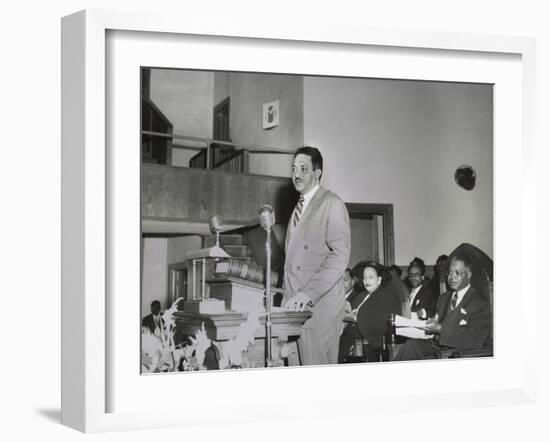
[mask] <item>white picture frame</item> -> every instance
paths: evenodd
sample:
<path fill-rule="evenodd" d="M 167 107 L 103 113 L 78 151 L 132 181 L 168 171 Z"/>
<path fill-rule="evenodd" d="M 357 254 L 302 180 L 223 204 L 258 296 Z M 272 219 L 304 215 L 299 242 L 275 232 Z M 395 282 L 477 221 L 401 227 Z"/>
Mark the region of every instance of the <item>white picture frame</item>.
<path fill-rule="evenodd" d="M 113 218 L 110 153 L 105 147 L 109 141 L 105 123 L 110 111 L 107 105 L 109 85 L 105 75 L 107 59 L 106 37 L 109 32 L 138 32 L 185 36 L 211 36 L 223 42 L 235 39 L 246 40 L 253 50 L 257 43 L 250 39 L 272 39 L 289 52 L 300 42 L 307 42 L 314 50 L 317 44 L 339 43 L 341 47 L 371 46 L 378 51 L 426 49 L 435 56 L 469 54 L 482 61 L 489 54 L 520 57 L 521 82 L 505 86 L 522 109 L 511 109 L 512 139 L 520 142 L 512 156 L 528 163 L 534 155 L 533 136 L 535 91 L 534 72 L 534 43 L 531 39 L 458 34 L 354 29 L 338 26 L 320 28 L 288 25 L 273 31 L 250 24 L 214 23 L 199 19 L 182 25 L 177 17 L 93 10 L 80 12 L 64 18 L 62 24 L 62 105 L 62 223 L 62 423 L 81 431 L 92 432 L 177 426 L 206 425 L 212 422 L 252 422 L 298 417 L 292 408 L 282 406 L 283 398 L 267 394 L 250 401 L 233 395 L 229 403 L 236 414 L 228 416 L 201 403 L 191 410 L 179 411 L 171 406 L 154 410 L 110 411 L 109 392 L 117 386 L 108 375 L 109 361 L 114 357 L 108 340 L 116 312 L 108 295 L 113 288 L 110 244 L 116 231 L 110 228 Z M 323 395 L 310 394 L 307 398 L 293 398 L 303 418 L 330 416 L 335 413 L 367 414 L 382 410 L 399 411 L 471 406 L 472 399 L 483 405 L 534 403 L 536 385 L 534 358 L 510 368 L 510 375 L 497 386 L 461 388 L 460 392 L 404 390 L 400 393 L 389 392 L 373 403 L 367 390 L 359 388 L 353 394 L 333 387 L 329 382 Z M 535 196 L 528 191 L 535 188 L 534 177 L 525 176 L 524 187 L 511 191 L 523 209 L 520 238 L 505 251 L 498 238 L 503 238 L 502 229 L 495 232 L 496 288 L 499 280 L 499 259 L 514 254 L 521 257 L 521 275 L 527 275 L 529 258 L 535 256 L 535 230 L 532 226 Z M 296 370 L 255 371 L 244 373 L 250 390 L 258 392 L 261 385 L 284 383 L 291 392 L 303 387 L 305 378 L 336 380 L 344 367 L 310 367 Z M 523 348 L 526 354 L 534 354 L 536 324 L 527 317 L 527 306 L 537 304 L 533 278 L 519 278 L 521 297 L 514 320 L 523 321 Z M 221 389 L 244 385 L 243 374 L 226 373 L 191 375 L 194 384 Z M 369 377 L 388 372 L 397 377 L 403 374 L 404 366 L 376 364 L 369 368 Z M 182 379 L 175 376 L 148 376 L 146 389 L 159 382 L 166 388 Z M 471 369 L 470 361 L 459 361 L 448 364 L 448 373 Z M 365 367 L 346 367 L 346 378 L 359 378 Z M 494 361 L 478 361 L 474 368 L 483 369 L 497 363 L 500 356 L 497 346 Z M 419 363 L 406 366 L 409 373 L 435 370 Z M 496 322 L 501 324 L 512 317 L 509 311 L 497 311 Z M 506 141 L 499 134 L 495 139 L 495 151 Z M 417 71 L 426 73 L 437 66 L 419 66 Z M 511 164 L 499 166 L 505 174 Z M 502 356 L 507 348 L 500 348 Z"/>

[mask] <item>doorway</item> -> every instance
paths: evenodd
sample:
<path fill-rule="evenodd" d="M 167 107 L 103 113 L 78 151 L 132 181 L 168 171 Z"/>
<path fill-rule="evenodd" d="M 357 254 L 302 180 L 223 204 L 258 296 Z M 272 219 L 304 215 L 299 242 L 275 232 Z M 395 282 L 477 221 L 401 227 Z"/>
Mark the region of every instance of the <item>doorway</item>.
<path fill-rule="evenodd" d="M 216 141 L 220 141 L 231 142 L 230 133 L 230 97 L 228 97 L 215 106 L 213 112 L 213 139 Z M 215 168 L 227 158 L 235 153 L 235 147 L 231 145 L 215 143 L 211 143 L 210 168 Z"/>
<path fill-rule="evenodd" d="M 183 298 L 187 299 L 188 285 L 187 262 L 179 262 L 181 263 L 170 264 L 168 271 L 169 272 L 168 279 L 169 277 L 168 286 L 168 299 L 167 306 L 171 306 L 175 300 L 179 298 Z"/>
<path fill-rule="evenodd" d="M 230 97 L 228 97 L 222 101 L 215 106 L 213 112 L 213 139 L 220 141 L 230 141 Z"/>
<path fill-rule="evenodd" d="M 377 204 L 347 203 L 346 206 L 348 210 L 350 218 L 351 239 L 352 247 L 349 266 L 351 268 L 359 262 L 367 260 L 374 260 L 387 266 L 394 264 L 395 256 L 393 219 L 393 204 Z"/>

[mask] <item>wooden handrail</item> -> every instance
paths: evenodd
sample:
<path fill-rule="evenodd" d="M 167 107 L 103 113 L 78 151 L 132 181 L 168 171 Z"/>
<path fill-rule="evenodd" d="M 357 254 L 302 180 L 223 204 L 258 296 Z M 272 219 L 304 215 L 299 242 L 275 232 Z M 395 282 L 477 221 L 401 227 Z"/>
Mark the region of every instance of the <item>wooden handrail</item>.
<path fill-rule="evenodd" d="M 189 150 L 199 151 L 203 151 L 205 148 L 206 147 L 192 146 L 189 145 L 175 144 L 173 142 L 172 146 L 173 148 L 177 148 Z"/>
<path fill-rule="evenodd" d="M 294 155 L 296 150 L 272 148 L 267 147 L 260 149 L 256 146 L 218 140 L 207 138 L 164 133 L 151 131 L 142 130 L 142 134 L 147 135 L 168 138 L 185 140 L 205 143 L 205 148 L 212 144 L 232 146 L 242 148 L 238 150 L 246 150 L 251 153 L 272 154 L 281 154 Z M 181 148 L 188 148 L 185 146 L 177 146 Z"/>

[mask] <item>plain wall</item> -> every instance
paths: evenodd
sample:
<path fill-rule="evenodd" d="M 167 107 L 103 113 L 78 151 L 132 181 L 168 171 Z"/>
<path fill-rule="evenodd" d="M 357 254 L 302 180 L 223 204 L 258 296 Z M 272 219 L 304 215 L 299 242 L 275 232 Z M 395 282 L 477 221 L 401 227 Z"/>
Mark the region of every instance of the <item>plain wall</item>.
<path fill-rule="evenodd" d="M 172 69 L 151 69 L 150 91 L 151 99 L 173 125 L 173 133 L 187 136 L 208 138 L 212 137 L 213 115 L 214 73 L 210 72 Z M 175 147 L 173 151 L 172 165 L 188 167 L 189 159 L 199 152 Z M 204 143 L 199 143 L 187 140 L 174 139 L 174 144 L 204 147 Z"/>
<path fill-rule="evenodd" d="M 294 150 L 303 145 L 304 136 L 303 127 L 303 77 L 299 76 L 239 73 L 231 73 L 225 76 L 220 75 L 216 77 L 216 81 L 221 83 L 215 87 L 218 102 L 225 98 L 222 91 L 227 90 L 230 97 L 230 135 L 233 142 L 255 146 L 259 149 L 264 148 L 274 148 Z M 250 173 L 279 176 L 289 176 L 293 157 L 288 155 L 253 154 L 250 157 Z M 262 104 L 279 99 L 279 125 L 266 130 L 262 129 Z"/>
<path fill-rule="evenodd" d="M 188 236 L 176 237 L 168 238 L 167 253 L 167 263 L 168 265 L 182 262 L 186 261 L 186 254 L 190 251 L 200 249 L 202 241 L 200 235 L 190 235 Z"/>
<path fill-rule="evenodd" d="M 189 149 L 173 146 L 172 153 L 172 166 L 183 167 L 189 167 L 189 162 L 193 157 L 199 153 L 199 150 Z M 198 143 L 193 143 L 192 146 L 199 145 Z M 204 146 L 204 143 L 201 145 Z"/>
<path fill-rule="evenodd" d="M 150 305 L 153 300 L 159 300 L 163 311 L 170 306 L 168 305 L 168 279 L 169 265 L 186 261 L 186 255 L 189 251 L 196 250 L 201 248 L 201 238 L 197 235 L 191 235 L 189 236 L 162 238 L 143 238 L 143 263 L 141 304 L 142 312 L 142 317 L 150 313 Z"/>
<path fill-rule="evenodd" d="M 339 194 L 346 202 L 369 203 L 393 203 L 394 211 L 396 262 L 405 265 L 415 256 L 422 257 L 428 263 L 433 263 L 440 254 L 450 252 L 463 241 L 477 246 L 492 257 L 493 251 L 493 192 L 492 87 L 488 85 L 387 80 L 339 79 L 319 77 L 304 77 L 304 143 L 320 147 L 325 161 L 322 184 Z M 477 185 L 473 191 L 465 191 L 454 183 L 454 171 L 462 164 L 470 164 L 477 171 Z"/>
<path fill-rule="evenodd" d="M 230 73 L 229 78 L 229 94 L 231 102 L 230 131 L 232 141 L 262 147 L 295 149 L 303 144 L 303 77 L 299 76 L 239 73 L 238 73 Z M 280 125 L 273 128 L 262 130 L 262 104 L 279 99 Z"/>
<path fill-rule="evenodd" d="M 167 256 L 168 240 L 165 238 L 143 238 L 142 254 L 143 256 L 141 305 L 142 317 L 150 313 L 150 305 L 153 300 L 160 300 L 162 311 L 167 307 L 166 304 L 168 289 Z"/>

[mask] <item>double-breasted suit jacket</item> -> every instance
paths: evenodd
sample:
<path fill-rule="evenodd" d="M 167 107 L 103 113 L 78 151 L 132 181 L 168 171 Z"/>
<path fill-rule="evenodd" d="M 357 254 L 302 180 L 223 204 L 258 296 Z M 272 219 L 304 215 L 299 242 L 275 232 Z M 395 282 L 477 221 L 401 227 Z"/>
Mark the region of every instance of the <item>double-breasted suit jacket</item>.
<path fill-rule="evenodd" d="M 465 294 L 460 303 L 451 311 L 450 306 L 453 291 L 449 291 L 440 296 L 437 305 L 437 311 L 441 325 L 441 330 L 439 336 L 439 344 L 443 346 L 458 348 L 480 348 L 488 342 L 491 332 L 491 311 L 489 302 L 481 296 L 472 285 Z"/>
<path fill-rule="evenodd" d="M 436 307 L 438 296 L 433 290 L 432 285 L 429 280 L 424 282 L 412 301 L 411 306 L 411 312 L 417 312 L 421 309 L 424 309 L 429 317 L 433 317 L 436 311 Z"/>
<path fill-rule="evenodd" d="M 344 203 L 337 195 L 320 186 L 304 211 L 298 224 L 293 228 L 291 219 L 287 229 L 284 283 L 288 299 L 301 291 L 309 297 L 313 305 L 311 318 L 304 324 L 304 328 L 322 327 L 327 322 L 341 323 L 343 317 L 344 305 L 343 275 L 349 261 L 351 246 L 349 215 Z"/>

